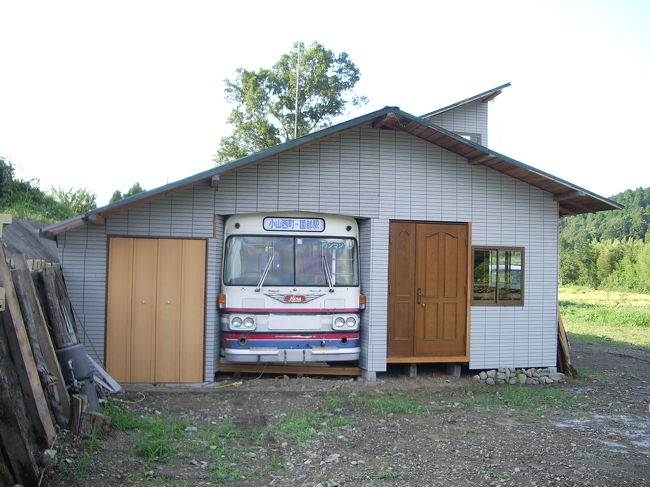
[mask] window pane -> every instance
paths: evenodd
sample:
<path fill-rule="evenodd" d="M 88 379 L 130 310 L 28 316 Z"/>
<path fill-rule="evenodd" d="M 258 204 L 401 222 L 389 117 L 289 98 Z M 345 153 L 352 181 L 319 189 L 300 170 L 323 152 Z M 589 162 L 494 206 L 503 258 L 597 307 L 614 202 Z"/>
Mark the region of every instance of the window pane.
<path fill-rule="evenodd" d="M 328 285 L 327 272 L 329 272 L 333 285 L 344 286 L 358 286 L 356 241 L 348 238 L 300 238 L 296 237 L 296 285 L 304 285 L 323 286 Z"/>
<path fill-rule="evenodd" d="M 293 265 L 293 239 L 289 237 L 253 237 L 233 236 L 228 239 L 226 250 L 224 277 L 225 285 L 258 285 L 264 271 L 268 265 L 268 272 L 264 281 L 264 285 L 293 285 L 294 270 Z"/>
<path fill-rule="evenodd" d="M 474 270 L 473 301 L 487 301 L 496 302 L 496 277 L 497 254 L 496 250 L 480 249 L 474 249 Z"/>
<path fill-rule="evenodd" d="M 498 270 L 499 274 L 498 279 L 499 294 L 498 298 L 500 302 L 515 301 L 522 301 L 521 286 L 522 254 L 520 251 L 505 250 L 499 250 L 498 263 Z"/>

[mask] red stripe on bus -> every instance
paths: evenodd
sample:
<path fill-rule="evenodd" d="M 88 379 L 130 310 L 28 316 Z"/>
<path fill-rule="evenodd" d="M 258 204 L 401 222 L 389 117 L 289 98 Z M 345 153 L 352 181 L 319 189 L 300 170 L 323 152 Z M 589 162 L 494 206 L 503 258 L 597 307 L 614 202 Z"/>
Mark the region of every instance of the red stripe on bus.
<path fill-rule="evenodd" d="M 301 333 L 289 332 L 285 334 L 243 333 L 223 333 L 222 338 L 229 340 L 236 340 L 243 337 L 251 340 L 260 339 L 284 339 L 282 340 L 291 339 L 301 340 L 308 339 L 317 339 L 321 340 L 330 339 L 338 340 L 344 338 L 351 339 L 355 339 L 359 338 L 359 333 L 337 334 L 336 333 L 330 334 L 317 333 L 313 334 L 305 332 Z"/>
<path fill-rule="evenodd" d="M 323 308 L 325 309 L 303 308 L 299 309 L 291 308 L 225 308 L 221 311 L 226 312 L 249 313 L 303 313 L 307 314 L 330 313 L 356 313 L 361 310 L 358 308 L 353 308 L 331 309 Z"/>

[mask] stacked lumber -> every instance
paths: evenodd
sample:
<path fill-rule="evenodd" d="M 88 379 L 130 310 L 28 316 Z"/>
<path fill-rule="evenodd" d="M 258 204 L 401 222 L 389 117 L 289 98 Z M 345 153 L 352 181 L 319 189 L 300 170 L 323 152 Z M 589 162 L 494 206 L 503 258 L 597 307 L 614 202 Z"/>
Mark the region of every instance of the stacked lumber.
<path fill-rule="evenodd" d="M 567 375 L 575 376 L 577 373 L 575 368 L 571 363 L 571 349 L 563 322 L 558 311 L 558 335 L 557 358 L 557 366 L 559 371 Z"/>
<path fill-rule="evenodd" d="M 74 433 L 85 437 L 104 433 L 109 426 L 110 418 L 88 409 L 97 409 L 85 394 L 74 394 L 71 401 L 69 391 L 78 392 L 83 386 L 83 391 L 97 399 L 92 377 L 80 384 L 75 380 L 66 380 L 66 371 L 62 369 L 57 353 L 62 347 L 76 346 L 82 359 L 88 356 L 78 342 L 73 310 L 63 283 L 60 267 L 37 260 L 26 260 L 22 254 L 14 252 L 8 261 L 3 242 L 0 242 L 0 285 L 4 290 L 4 306 L 0 313 L 0 487 L 21 484 L 26 487 L 37 486 L 45 464 L 51 465 L 52 447 L 55 441 L 58 428 L 71 428 Z M 88 370 L 102 369 L 95 363 L 88 362 Z M 106 383 L 113 380 L 109 376 L 105 377 L 100 373 Z"/>

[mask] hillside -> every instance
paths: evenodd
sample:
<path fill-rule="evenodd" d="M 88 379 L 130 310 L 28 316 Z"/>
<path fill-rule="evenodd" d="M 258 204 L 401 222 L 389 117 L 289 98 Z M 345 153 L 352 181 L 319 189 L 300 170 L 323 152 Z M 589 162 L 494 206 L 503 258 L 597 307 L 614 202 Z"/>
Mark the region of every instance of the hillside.
<path fill-rule="evenodd" d="M 625 239 L 630 238 L 648 241 L 648 232 L 650 220 L 650 187 L 632 190 L 627 190 L 609 198 L 625 206 L 623 210 L 601 212 L 594 214 L 585 214 L 573 217 L 562 218 L 560 226 L 560 239 L 568 243 L 584 240 L 590 241 L 595 240 L 599 241 L 615 239 Z"/>
<path fill-rule="evenodd" d="M 560 277 L 563 284 L 578 284 L 597 288 L 631 290 L 650 292 L 650 188 L 640 188 L 616 194 L 610 198 L 626 207 L 621 210 L 563 218 L 560 224 Z"/>

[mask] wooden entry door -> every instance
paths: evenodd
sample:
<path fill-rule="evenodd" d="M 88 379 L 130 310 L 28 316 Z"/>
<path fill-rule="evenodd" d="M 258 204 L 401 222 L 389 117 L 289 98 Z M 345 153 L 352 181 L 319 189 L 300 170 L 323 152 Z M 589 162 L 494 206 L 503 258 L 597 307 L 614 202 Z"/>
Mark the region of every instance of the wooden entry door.
<path fill-rule="evenodd" d="M 419 357 L 425 361 L 443 361 L 453 356 L 455 361 L 466 355 L 467 319 L 467 272 L 468 256 L 467 225 L 459 224 L 419 223 L 413 222 L 391 222 L 390 230 L 389 271 L 389 322 L 388 353 L 389 361 L 399 361 L 400 357 L 414 361 Z"/>
<path fill-rule="evenodd" d="M 206 241 L 202 240 L 127 238 L 109 239 L 109 256 L 107 302 L 106 353 L 107 370 L 116 380 L 127 383 L 150 382 L 203 382 Z"/>

